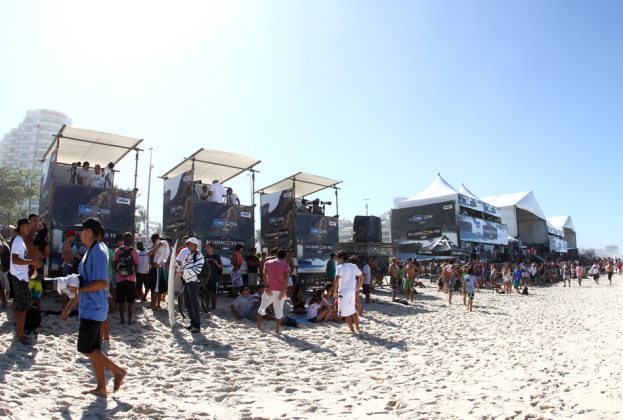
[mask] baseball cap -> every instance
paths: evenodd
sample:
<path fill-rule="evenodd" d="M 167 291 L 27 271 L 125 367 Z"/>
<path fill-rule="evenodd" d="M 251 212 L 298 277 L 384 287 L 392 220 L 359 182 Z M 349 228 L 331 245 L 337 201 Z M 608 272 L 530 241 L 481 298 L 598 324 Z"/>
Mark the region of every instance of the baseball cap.
<path fill-rule="evenodd" d="M 191 243 L 197 246 L 199 246 L 199 242 L 197 238 L 196 238 L 193 237 L 189 239 L 188 238 L 187 243 Z"/>

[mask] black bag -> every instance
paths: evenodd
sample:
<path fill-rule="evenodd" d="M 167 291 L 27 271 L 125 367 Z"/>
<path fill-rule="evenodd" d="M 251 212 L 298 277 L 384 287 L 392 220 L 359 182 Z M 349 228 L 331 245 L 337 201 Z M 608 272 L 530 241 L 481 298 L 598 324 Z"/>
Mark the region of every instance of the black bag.
<path fill-rule="evenodd" d="M 294 327 L 298 327 L 298 323 L 295 319 L 288 317 L 284 317 L 282 324 L 285 326 Z"/>
<path fill-rule="evenodd" d="M 524 286 L 524 288 L 522 292 L 522 295 L 526 295 L 530 294 L 528 292 L 528 287 L 526 286 Z"/>
<path fill-rule="evenodd" d="M 206 261 L 204 256 L 204 263 L 201 270 L 197 275 L 197 277 L 199 281 L 202 285 L 207 283 L 210 279 L 211 273 L 211 269 L 210 264 Z M 197 256 L 197 251 L 193 256 L 193 262 L 196 262 Z"/>
<path fill-rule="evenodd" d="M 33 305 L 28 310 L 26 314 L 25 321 L 24 329 L 26 334 L 29 334 L 33 332 L 36 334 L 36 329 L 40 327 L 42 318 L 41 314 L 37 307 Z"/>
<path fill-rule="evenodd" d="M 130 248 L 126 250 L 121 247 L 122 251 L 119 258 L 117 265 L 117 274 L 124 276 L 129 276 L 134 274 L 134 260 L 132 254 L 133 248 Z"/>

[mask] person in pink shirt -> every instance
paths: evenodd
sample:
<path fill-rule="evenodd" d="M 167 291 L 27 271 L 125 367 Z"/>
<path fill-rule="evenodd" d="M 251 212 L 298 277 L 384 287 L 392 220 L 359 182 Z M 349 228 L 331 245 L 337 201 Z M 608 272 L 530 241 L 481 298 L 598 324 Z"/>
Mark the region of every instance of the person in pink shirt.
<path fill-rule="evenodd" d="M 124 315 L 126 304 L 128 313 L 128 324 L 132 324 L 133 308 L 133 304 L 135 299 L 136 279 L 136 274 L 138 269 L 139 259 L 138 252 L 132 247 L 133 241 L 133 234 L 126 231 L 123 235 L 123 246 L 116 249 L 113 259 L 113 269 L 116 274 L 116 287 L 117 291 L 116 296 L 116 302 L 118 303 L 120 316 L 120 325 L 125 323 Z"/>
<path fill-rule="evenodd" d="M 264 267 L 264 276 L 263 281 L 266 288 L 263 294 L 256 321 L 257 328 L 261 330 L 261 322 L 266 313 L 267 306 L 273 305 L 276 321 L 276 333 L 279 334 L 283 316 L 283 308 L 285 299 L 285 295 L 288 284 L 288 278 L 290 274 L 290 266 L 285 260 L 287 253 L 284 249 L 278 250 L 276 259 L 267 260 Z"/>

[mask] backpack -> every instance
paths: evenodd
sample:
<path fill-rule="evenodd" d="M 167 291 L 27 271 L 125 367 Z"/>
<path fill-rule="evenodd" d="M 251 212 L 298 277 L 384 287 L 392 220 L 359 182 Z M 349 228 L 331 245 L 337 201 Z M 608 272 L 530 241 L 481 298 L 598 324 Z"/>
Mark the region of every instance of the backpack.
<path fill-rule="evenodd" d="M 203 284 L 207 283 L 209 281 L 211 274 L 211 269 L 210 264 L 206 261 L 204 256 L 204 263 L 201 270 L 198 274 L 197 277 L 200 283 Z M 196 262 L 196 260 L 198 252 L 196 252 L 193 256 L 193 262 Z"/>
<path fill-rule="evenodd" d="M 129 276 L 134 274 L 134 260 L 132 254 L 133 248 L 131 247 L 126 250 L 120 247 L 121 252 L 116 268 L 118 274 L 124 276 Z"/>
<path fill-rule="evenodd" d="M 37 307 L 33 305 L 28 310 L 26 314 L 24 328 L 25 333 L 29 335 L 32 331 L 36 333 L 36 329 L 40 327 L 42 318 L 41 314 Z"/>

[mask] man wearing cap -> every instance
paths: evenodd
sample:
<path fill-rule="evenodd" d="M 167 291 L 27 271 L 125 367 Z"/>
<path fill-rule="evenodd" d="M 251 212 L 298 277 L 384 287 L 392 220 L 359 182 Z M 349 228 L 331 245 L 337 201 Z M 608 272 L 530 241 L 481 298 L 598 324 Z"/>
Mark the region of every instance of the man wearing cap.
<path fill-rule="evenodd" d="M 61 268 L 63 276 L 67 276 L 74 273 L 74 250 L 72 249 L 72 245 L 75 240 L 76 234 L 75 230 L 69 229 L 66 233 L 66 238 L 62 246 L 62 266 Z"/>
<path fill-rule="evenodd" d="M 29 282 L 28 266 L 32 264 L 35 268 L 39 268 L 43 263 L 39 260 L 32 260 L 27 257 L 26 239 L 30 231 L 29 219 L 19 219 L 17 229 L 18 235 L 14 238 L 11 249 L 10 273 L 13 279 L 11 286 L 14 287 L 14 315 L 16 322 L 16 338 L 23 344 L 31 344 L 26 337 L 24 331 L 26 314 L 31 304 L 31 294 L 28 286 Z"/>
<path fill-rule="evenodd" d="M 214 180 L 211 185 L 208 194 L 208 201 L 213 202 L 219 203 L 223 203 L 224 198 L 226 194 L 224 187 L 220 184 L 219 180 Z"/>
<path fill-rule="evenodd" d="M 61 320 L 66 321 L 74 305 L 78 302 L 79 306 L 80 323 L 77 344 L 77 350 L 90 359 L 97 383 L 96 388 L 83 392 L 83 394 L 92 394 L 98 396 L 106 397 L 107 393 L 105 373 L 105 369 L 111 370 L 114 378 L 114 393 L 120 388 L 127 373 L 125 369 L 118 366 L 101 351 L 101 327 L 108 317 L 108 300 L 106 296 L 106 289 L 108 289 L 108 274 L 109 256 L 108 247 L 98 239 L 104 236 L 104 228 L 97 219 L 89 218 L 83 222 L 80 237 L 81 242 L 87 247 L 87 251 L 79 265 L 79 273 L 82 277 L 77 295 L 73 297 L 61 313 Z"/>
<path fill-rule="evenodd" d="M 190 324 L 187 328 L 192 333 L 200 333 L 200 316 L 198 300 L 199 290 L 199 280 L 198 275 L 202 270 L 204 263 L 204 256 L 198 250 L 199 242 L 197 238 L 192 237 L 186 242 L 189 252 L 184 259 L 180 271 L 177 272 L 182 278 L 184 282 L 183 293 L 184 291 L 184 300 L 190 320 Z"/>

